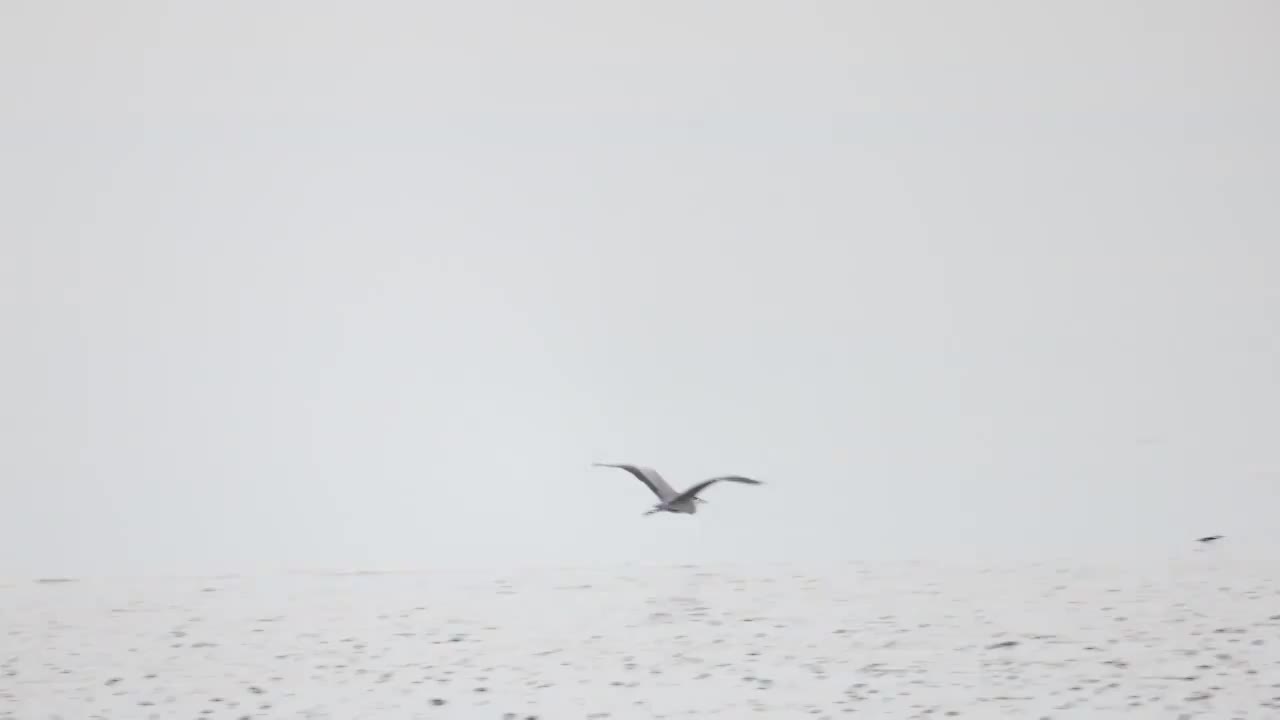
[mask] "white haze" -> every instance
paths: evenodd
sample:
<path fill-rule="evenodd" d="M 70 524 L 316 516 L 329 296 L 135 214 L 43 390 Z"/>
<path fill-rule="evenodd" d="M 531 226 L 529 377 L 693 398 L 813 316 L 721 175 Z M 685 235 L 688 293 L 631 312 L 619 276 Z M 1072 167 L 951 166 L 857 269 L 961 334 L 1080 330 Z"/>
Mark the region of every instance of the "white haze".
<path fill-rule="evenodd" d="M 1280 10 L 1274 3 L 1104 2 L 916 4 L 856 2 L 167 3 L 11 2 L 0 7 L 0 158 L 0 573 L 14 575 L 190 574 L 294 568 L 493 567 L 621 562 L 1079 553 L 1177 546 L 1212 532 L 1244 545 L 1280 541 L 1274 506 L 1280 475 L 1280 53 L 1275 42 Z M 699 515 L 640 517 L 653 500 L 638 482 L 591 461 L 650 463 L 678 487 L 726 471 L 765 479 L 763 487 L 715 486 Z"/>

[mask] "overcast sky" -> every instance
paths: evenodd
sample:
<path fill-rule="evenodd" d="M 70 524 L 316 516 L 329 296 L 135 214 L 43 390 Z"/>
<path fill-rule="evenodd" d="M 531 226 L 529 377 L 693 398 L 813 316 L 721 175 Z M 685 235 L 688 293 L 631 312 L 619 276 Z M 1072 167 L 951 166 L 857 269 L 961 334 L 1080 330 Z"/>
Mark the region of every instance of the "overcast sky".
<path fill-rule="evenodd" d="M 1068 552 L 1104 546 L 1184 548 L 1194 536 L 1220 531 L 1242 544 L 1280 541 L 1280 6 L 1267 2 L 675 2 L 30 2 L 0 5 L 0 323 L 0 574 L 204 573 L 303 568 L 413 568 L 602 562 L 844 558 L 870 561 L 906 553 Z M 726 471 L 765 479 L 764 487 L 717 485 L 697 516 L 641 516 L 654 500 L 636 480 L 592 461 L 653 464 L 677 487 Z"/>

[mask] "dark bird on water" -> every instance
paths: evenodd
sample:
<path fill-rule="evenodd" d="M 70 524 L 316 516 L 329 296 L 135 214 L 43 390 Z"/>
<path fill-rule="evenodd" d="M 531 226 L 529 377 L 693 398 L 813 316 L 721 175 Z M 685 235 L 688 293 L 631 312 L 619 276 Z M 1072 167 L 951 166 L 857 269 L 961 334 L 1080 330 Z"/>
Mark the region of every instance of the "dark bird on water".
<path fill-rule="evenodd" d="M 1197 542 L 1204 543 L 1209 543 L 1223 538 L 1225 536 L 1219 535 L 1213 535 L 1202 537 L 1197 539 Z"/>
<path fill-rule="evenodd" d="M 693 514 L 697 512 L 696 502 L 706 502 L 697 495 L 706 488 L 720 481 L 728 481 L 756 485 L 763 484 L 762 481 L 735 475 L 720 476 L 708 479 L 695 484 L 683 491 L 678 492 L 669 485 L 655 469 L 628 464 L 592 463 L 596 467 L 607 467 L 625 470 L 641 481 L 658 497 L 659 502 L 643 515 L 648 515 L 659 512 Z"/>

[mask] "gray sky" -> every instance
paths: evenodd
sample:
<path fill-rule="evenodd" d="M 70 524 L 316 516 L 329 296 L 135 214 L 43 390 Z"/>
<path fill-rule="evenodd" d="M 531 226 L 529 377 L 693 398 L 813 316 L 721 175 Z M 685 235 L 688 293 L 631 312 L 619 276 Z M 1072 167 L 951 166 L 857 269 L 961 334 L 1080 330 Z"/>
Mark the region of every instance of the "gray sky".
<path fill-rule="evenodd" d="M 1061 552 L 1105 545 L 1174 546 L 1211 531 L 1255 543 L 1280 541 L 1280 49 L 1280 6 L 1266 2 L 732 2 L 183 3 L 7 2 L 0 9 L 1 185 L 0 572 L 25 574 L 188 573 L 311 567 L 406 567 L 819 557 L 871 559 L 905 553 Z M 653 498 L 622 472 L 588 468 L 595 460 L 651 463 L 678 486 L 724 471 L 762 477 L 766 487 L 716 486 L 699 516 L 640 517 Z"/>

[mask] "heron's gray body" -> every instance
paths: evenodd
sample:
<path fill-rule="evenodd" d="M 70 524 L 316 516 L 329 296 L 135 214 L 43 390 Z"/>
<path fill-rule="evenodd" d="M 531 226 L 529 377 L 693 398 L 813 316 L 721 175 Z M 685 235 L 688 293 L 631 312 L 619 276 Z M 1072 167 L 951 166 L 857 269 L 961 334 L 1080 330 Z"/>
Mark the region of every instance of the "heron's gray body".
<path fill-rule="evenodd" d="M 735 475 L 714 477 L 695 484 L 683 491 L 675 491 L 657 471 L 648 467 L 627 464 L 593 463 L 597 467 L 609 467 L 625 470 L 645 484 L 660 501 L 644 515 L 648 515 L 658 512 L 667 512 L 685 514 L 693 514 L 697 512 L 697 502 L 704 502 L 697 494 L 711 485 L 721 481 L 727 481 L 757 485 L 763 483 L 758 480 Z"/>

